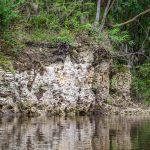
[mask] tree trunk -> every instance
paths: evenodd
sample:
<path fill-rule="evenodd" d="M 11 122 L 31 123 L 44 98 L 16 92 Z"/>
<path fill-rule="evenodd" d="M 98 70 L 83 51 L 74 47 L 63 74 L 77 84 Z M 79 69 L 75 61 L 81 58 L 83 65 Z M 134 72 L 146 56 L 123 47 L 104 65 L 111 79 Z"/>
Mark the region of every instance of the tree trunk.
<path fill-rule="evenodd" d="M 105 22 L 107 15 L 109 11 L 111 0 L 108 0 L 107 6 L 106 6 L 105 10 L 101 23 L 99 30 L 101 32 L 102 31 L 105 24 Z"/>
<path fill-rule="evenodd" d="M 95 21 L 95 23 L 98 23 L 100 19 L 100 10 L 101 4 L 101 0 L 98 0 L 97 3 L 97 11 Z"/>

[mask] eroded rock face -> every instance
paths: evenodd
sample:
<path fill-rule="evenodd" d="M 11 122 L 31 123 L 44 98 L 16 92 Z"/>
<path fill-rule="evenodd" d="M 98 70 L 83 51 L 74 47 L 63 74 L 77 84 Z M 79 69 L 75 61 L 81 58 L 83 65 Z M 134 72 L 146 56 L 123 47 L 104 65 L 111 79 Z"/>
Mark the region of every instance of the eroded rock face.
<path fill-rule="evenodd" d="M 130 105 L 131 101 L 130 91 L 132 78 L 130 71 L 128 68 L 124 68 L 126 69 L 124 71 L 118 72 L 112 77 L 111 82 L 111 90 L 113 90 L 113 92 L 111 96 L 112 96 L 115 101 L 115 104 L 119 106 L 123 106 L 125 107 Z"/>
<path fill-rule="evenodd" d="M 94 68 L 92 68 L 90 63 L 78 64 L 72 63 L 69 56 L 67 56 L 65 62 L 63 63 L 60 62 L 56 64 L 52 64 L 49 66 L 45 67 L 45 71 L 41 76 L 39 72 L 36 73 L 33 69 L 30 73 L 30 74 L 26 71 L 16 75 L 16 79 L 18 80 L 18 85 L 20 93 L 20 97 L 24 99 L 31 100 L 34 102 L 39 102 L 42 104 L 47 105 L 53 108 L 54 107 L 58 107 L 64 110 L 65 109 L 74 108 L 78 105 L 87 106 L 94 102 L 95 97 L 91 89 L 92 82 L 91 78 L 93 77 L 94 72 Z M 88 68 L 91 67 L 91 69 Z"/>
<path fill-rule="evenodd" d="M 58 50 L 45 49 L 50 52 L 42 63 L 42 53 L 39 55 L 36 51 L 37 61 L 34 56 L 34 62 L 36 61 L 40 65 L 40 69 L 36 67 L 20 71 L 18 69 L 13 75 L 11 72 L 5 71 L 1 68 L 0 71 L 0 108 L 1 112 L 7 112 L 8 110 L 12 112 L 26 112 L 32 114 L 37 112 L 40 114 L 46 113 L 55 114 L 60 114 L 67 113 L 71 114 L 92 112 L 98 105 L 102 105 L 102 102 L 106 102 L 110 97 L 110 76 L 109 78 L 111 60 L 109 56 L 108 52 L 103 49 L 97 48 L 97 50 L 90 49 L 89 45 L 83 45 L 85 46 L 80 46 L 77 50 L 69 51 L 66 45 L 67 49 L 60 50 L 60 46 Z M 130 81 L 127 75 L 123 74 L 124 75 L 117 75 L 113 78 L 117 78 L 118 82 L 116 87 L 114 87 L 117 91 L 123 94 L 126 93 L 122 99 L 126 99 L 129 95 L 130 91 L 129 87 L 130 87 Z M 54 54 L 57 58 L 60 56 L 65 52 L 63 60 L 58 59 L 54 61 L 46 60 L 51 59 Z M 29 57 L 21 60 L 23 61 L 33 59 L 35 48 L 34 49 Z M 37 51 L 41 52 L 44 51 L 44 48 L 37 48 Z M 129 82 L 127 84 L 122 83 L 126 78 Z M 32 66 L 33 61 L 29 62 Z M 28 68 L 27 64 L 25 61 L 26 68 Z M 26 55 L 26 57 L 30 54 Z"/>

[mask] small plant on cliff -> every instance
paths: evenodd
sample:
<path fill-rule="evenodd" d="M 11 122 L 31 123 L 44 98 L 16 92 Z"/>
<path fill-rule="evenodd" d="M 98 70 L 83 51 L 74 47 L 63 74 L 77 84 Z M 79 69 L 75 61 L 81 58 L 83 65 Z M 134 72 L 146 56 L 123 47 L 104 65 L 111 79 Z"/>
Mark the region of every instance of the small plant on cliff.
<path fill-rule="evenodd" d="M 12 63 L 9 58 L 5 56 L 1 51 L 0 54 L 0 65 L 4 70 L 8 70 L 12 72 L 13 74 L 14 72 L 14 70 L 12 66 Z"/>
<path fill-rule="evenodd" d="M 129 40 L 129 35 L 127 31 L 123 31 L 121 32 L 120 28 L 115 28 L 110 30 L 109 31 L 109 35 L 111 39 L 114 43 L 119 44 L 125 42 Z"/>
<path fill-rule="evenodd" d="M 73 35 L 68 31 L 70 30 L 62 30 L 56 40 L 57 40 L 57 42 L 69 43 L 69 44 L 73 43 L 74 40 Z"/>
<path fill-rule="evenodd" d="M 111 87 L 115 89 L 116 88 L 118 83 L 117 82 L 116 76 L 115 78 L 114 76 L 111 80 Z"/>

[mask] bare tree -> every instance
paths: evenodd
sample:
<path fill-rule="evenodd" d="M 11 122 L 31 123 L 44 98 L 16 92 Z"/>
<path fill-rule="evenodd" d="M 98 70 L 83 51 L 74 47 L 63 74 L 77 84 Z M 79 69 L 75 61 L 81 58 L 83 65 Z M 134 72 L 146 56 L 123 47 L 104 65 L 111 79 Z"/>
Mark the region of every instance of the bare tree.
<path fill-rule="evenodd" d="M 97 11 L 95 21 L 95 23 L 98 23 L 100 19 L 100 12 L 101 4 L 101 0 L 98 0 L 97 3 Z"/>
<path fill-rule="evenodd" d="M 106 18 L 108 13 L 110 9 L 111 0 L 108 0 L 107 5 L 105 9 L 103 17 L 101 23 L 99 30 L 101 32 L 105 24 Z"/>

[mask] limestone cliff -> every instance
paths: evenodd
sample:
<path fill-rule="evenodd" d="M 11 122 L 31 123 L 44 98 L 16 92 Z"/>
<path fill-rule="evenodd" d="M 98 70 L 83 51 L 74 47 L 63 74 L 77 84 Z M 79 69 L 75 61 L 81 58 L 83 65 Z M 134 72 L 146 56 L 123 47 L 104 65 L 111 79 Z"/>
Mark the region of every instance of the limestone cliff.
<path fill-rule="evenodd" d="M 103 110 L 103 105 L 107 104 L 111 105 L 118 100 L 119 104 L 123 101 L 130 101 L 130 90 L 131 76 L 128 69 L 127 76 L 123 73 L 117 73 L 110 78 L 111 69 L 112 61 L 110 54 L 106 49 L 97 45 L 95 46 L 88 42 L 83 41 L 75 47 L 60 43 L 54 47 L 48 43 L 40 43 L 28 42 L 26 43 L 27 47 L 22 54 L 15 60 L 13 65 L 15 69 L 15 73 L 0 68 L 0 109 L 2 113 L 11 112 L 18 113 L 16 112 L 21 112 L 30 114 L 35 113 L 61 114 L 66 113 L 70 114 L 81 113 L 89 113 Z M 115 92 L 111 93 L 114 89 Z M 111 82 L 115 82 L 112 84 Z M 111 110 L 107 109 L 109 111 Z"/>

